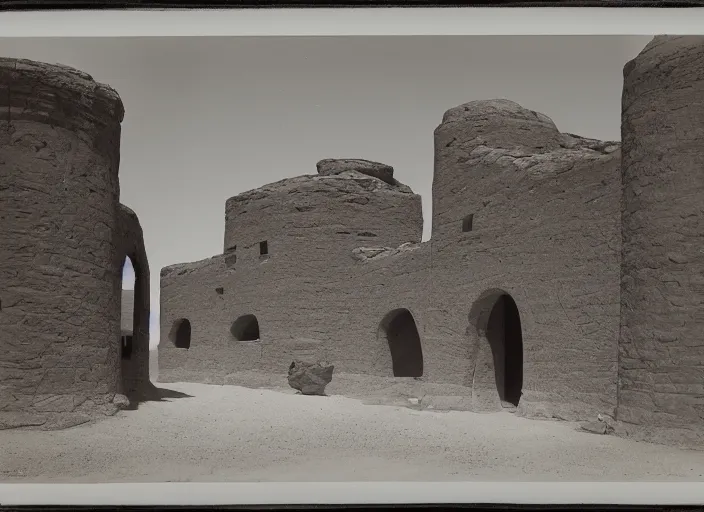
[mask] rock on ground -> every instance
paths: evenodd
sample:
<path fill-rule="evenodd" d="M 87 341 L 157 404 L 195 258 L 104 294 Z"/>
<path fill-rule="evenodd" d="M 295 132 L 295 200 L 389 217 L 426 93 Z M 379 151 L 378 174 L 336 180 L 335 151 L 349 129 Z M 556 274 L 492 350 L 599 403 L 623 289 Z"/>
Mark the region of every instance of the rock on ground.
<path fill-rule="evenodd" d="M 310 364 L 298 361 L 293 361 L 289 368 L 288 375 L 289 385 L 293 388 L 298 390 L 305 395 L 325 395 L 325 387 L 331 382 L 334 369 L 334 365 L 325 365 L 319 362 L 318 363 Z"/>

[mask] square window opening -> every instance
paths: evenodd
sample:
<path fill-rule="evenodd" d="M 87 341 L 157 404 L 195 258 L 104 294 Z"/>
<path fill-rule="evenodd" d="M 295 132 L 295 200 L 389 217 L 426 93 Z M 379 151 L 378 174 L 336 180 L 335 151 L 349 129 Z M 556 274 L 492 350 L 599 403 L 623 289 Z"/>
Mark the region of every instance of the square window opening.
<path fill-rule="evenodd" d="M 473 230 L 473 214 L 469 214 L 463 218 L 462 225 L 462 231 L 465 232 L 469 232 Z"/>

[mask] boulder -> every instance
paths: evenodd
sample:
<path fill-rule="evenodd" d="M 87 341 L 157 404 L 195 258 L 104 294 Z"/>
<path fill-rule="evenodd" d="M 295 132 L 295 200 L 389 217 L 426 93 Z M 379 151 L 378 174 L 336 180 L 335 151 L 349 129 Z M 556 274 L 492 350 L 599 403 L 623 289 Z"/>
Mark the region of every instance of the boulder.
<path fill-rule="evenodd" d="M 352 171 L 356 172 L 377 178 L 391 185 L 397 184 L 393 177 L 394 171 L 393 167 L 381 163 L 360 159 L 325 159 L 318 162 L 316 166 L 318 174 L 325 176 L 334 175 Z"/>
<path fill-rule="evenodd" d="M 306 363 L 299 361 L 295 361 L 291 363 L 288 372 L 288 382 L 291 387 L 298 390 L 305 395 L 319 395 L 324 396 L 325 387 L 331 382 L 334 369 L 334 365 L 326 365 L 319 362 L 315 363 Z"/>

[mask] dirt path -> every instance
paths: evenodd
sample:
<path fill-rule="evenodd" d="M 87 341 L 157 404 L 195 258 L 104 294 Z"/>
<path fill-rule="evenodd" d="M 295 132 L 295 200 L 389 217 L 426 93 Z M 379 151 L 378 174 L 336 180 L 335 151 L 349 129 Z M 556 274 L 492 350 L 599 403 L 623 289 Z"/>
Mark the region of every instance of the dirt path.
<path fill-rule="evenodd" d="M 704 453 L 579 432 L 573 424 L 522 419 L 508 413 L 478 414 L 467 412 L 436 413 L 389 406 L 365 405 L 356 400 L 339 396 L 309 397 L 268 390 L 180 383 L 161 385 L 190 396 L 143 404 L 137 411 L 126 411 L 104 421 L 57 432 L 25 431 L 0 431 L 0 479 L 4 482 L 75 482 L 216 481 L 410 481 L 503 480 L 704 481 Z"/>

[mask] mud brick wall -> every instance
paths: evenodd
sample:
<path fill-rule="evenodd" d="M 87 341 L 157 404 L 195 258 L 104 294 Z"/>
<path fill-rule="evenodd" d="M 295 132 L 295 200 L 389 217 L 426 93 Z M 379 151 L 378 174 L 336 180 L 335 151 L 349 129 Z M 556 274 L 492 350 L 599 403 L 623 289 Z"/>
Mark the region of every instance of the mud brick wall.
<path fill-rule="evenodd" d="M 613 414 L 616 403 L 617 348 L 619 323 L 620 227 L 619 143 L 608 143 L 562 134 L 549 118 L 506 100 L 472 102 L 447 111 L 435 132 L 435 169 L 433 187 L 432 263 L 432 295 L 427 343 L 445 355 L 443 367 L 434 370 L 450 382 L 474 387 L 478 407 L 499 408 L 492 352 L 485 334 L 491 310 L 499 296 L 509 293 L 517 306 L 522 333 L 523 391 L 519 407 L 523 414 L 578 419 L 605 412 Z"/>
<path fill-rule="evenodd" d="M 622 140 L 623 144 L 623 238 L 622 323 L 620 346 L 620 378 L 618 420 L 642 426 L 695 430 L 704 441 L 704 144 L 704 37 L 693 37 L 657 37 L 633 60 L 624 67 Z"/>
<path fill-rule="evenodd" d="M 68 67 L 0 58 L 0 267 L 0 426 L 44 425 L 48 427 L 74 423 L 117 411 L 113 398 L 121 389 L 119 350 L 120 324 L 120 275 L 123 262 L 119 260 L 119 175 L 120 125 L 124 112 L 120 97 L 110 87 L 97 83 L 88 75 Z"/>
<path fill-rule="evenodd" d="M 284 180 L 231 198 L 226 205 L 225 254 L 206 261 L 169 267 L 161 272 L 161 307 L 160 380 L 194 379 L 201 382 L 219 381 L 230 372 L 253 368 L 278 372 L 285 371 L 293 358 L 326 358 L 336 363 L 341 371 L 364 371 L 376 361 L 374 353 L 361 349 L 362 340 L 350 344 L 360 331 L 366 333 L 348 300 L 358 304 L 368 299 L 357 289 L 346 291 L 365 274 L 354 249 L 364 245 L 394 248 L 407 242 L 419 244 L 422 232 L 421 198 L 395 180 L 384 181 L 359 171 L 323 168 L 320 173 Z M 259 340 L 238 340 L 231 330 L 234 322 L 247 315 L 256 315 L 260 333 Z M 192 326 L 189 349 L 174 346 L 175 327 L 184 318 Z M 350 163 L 365 172 L 376 172 L 372 162 Z M 266 242 L 266 254 L 262 254 L 261 242 Z M 350 316 L 350 330 L 344 330 Z"/>
<path fill-rule="evenodd" d="M 341 187 L 328 197 L 321 183 L 304 176 L 258 189 L 227 201 L 225 254 L 207 262 L 169 267 L 162 275 L 162 338 L 177 316 L 197 318 L 192 353 L 174 351 L 170 342 L 161 342 L 162 368 L 169 378 L 190 380 L 184 369 L 196 369 L 200 380 L 238 368 L 278 371 L 296 355 L 329 359 L 342 370 L 384 376 L 394 373 L 385 327 L 392 323 L 388 313 L 409 310 L 420 341 L 423 379 L 434 382 L 464 385 L 471 389 L 473 409 L 493 411 L 517 401 L 519 414 L 575 420 L 592 419 L 599 413 L 617 417 L 632 436 L 660 428 L 674 429 L 674 437 L 701 438 L 704 431 L 704 315 L 704 253 L 702 249 L 704 189 L 704 123 L 704 37 L 657 37 L 624 70 L 622 144 L 598 141 L 560 132 L 550 118 L 503 99 L 473 102 L 448 110 L 435 132 L 432 239 L 420 245 L 420 204 L 391 201 L 385 185 L 395 185 L 387 165 L 375 164 L 365 169 L 367 193 L 359 191 L 352 210 Z M 238 314 L 262 310 L 261 343 L 245 350 L 227 340 L 226 328 Z M 326 161 L 321 176 L 360 178 L 340 161 Z M 261 240 L 270 239 L 270 256 L 261 258 L 255 249 Z M 361 232 L 385 233 L 373 240 Z M 211 292 L 226 281 L 225 292 Z"/>
<path fill-rule="evenodd" d="M 283 372 L 293 358 L 326 359 L 340 371 L 385 376 L 422 376 L 426 381 L 471 387 L 476 410 L 498 410 L 501 406 L 497 389 L 507 385 L 495 376 L 496 363 L 507 373 L 522 373 L 518 387 L 522 414 L 573 419 L 593 418 L 597 413 L 615 414 L 616 396 L 620 258 L 620 145 L 560 133 L 551 120 L 506 100 L 468 103 L 447 112 L 436 132 L 436 163 L 433 194 L 433 236 L 430 242 L 419 243 L 423 225 L 419 197 L 382 172 L 387 166 L 369 163 L 358 173 L 348 161 L 325 161 L 319 177 L 304 176 L 281 181 L 237 196 L 226 202 L 225 254 L 199 263 L 172 266 L 162 271 L 160 380 L 195 380 L 201 382 L 224 382 L 228 373 L 249 369 Z M 509 294 L 515 303 L 501 299 L 504 310 L 517 307 L 523 339 L 513 363 L 503 363 L 486 339 L 490 313 L 502 294 Z M 260 342 L 238 342 L 228 330 L 234 320 L 243 315 L 255 314 L 259 322 Z M 174 326 L 183 317 L 191 322 L 190 348 L 174 346 Z M 393 361 L 389 340 L 397 336 L 412 338 L 415 348 L 398 357 L 407 363 Z M 266 239 L 268 254 L 260 255 L 259 244 Z"/>
<path fill-rule="evenodd" d="M 155 389 L 149 378 L 149 319 L 151 310 L 150 303 L 150 271 L 144 243 L 143 231 L 136 213 L 125 205 L 119 204 L 119 225 L 116 256 L 118 262 L 122 265 L 127 257 L 132 263 L 135 276 L 135 284 L 131 294 L 130 329 L 132 333 L 132 349 L 127 357 L 122 357 L 120 361 L 121 375 L 121 393 L 125 394 L 132 401 L 139 401 L 154 393 Z"/>

